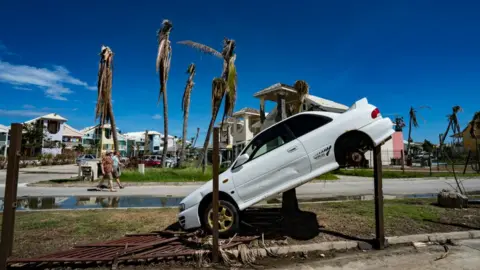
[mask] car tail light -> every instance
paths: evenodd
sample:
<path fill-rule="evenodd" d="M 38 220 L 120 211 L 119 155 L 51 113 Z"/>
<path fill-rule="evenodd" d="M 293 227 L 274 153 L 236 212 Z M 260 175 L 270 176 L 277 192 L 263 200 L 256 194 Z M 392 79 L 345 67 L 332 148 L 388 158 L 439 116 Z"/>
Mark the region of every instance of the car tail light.
<path fill-rule="evenodd" d="M 371 116 L 373 120 L 374 119 L 377 118 L 380 113 L 379 109 L 377 108 L 376 108 L 371 112 Z"/>

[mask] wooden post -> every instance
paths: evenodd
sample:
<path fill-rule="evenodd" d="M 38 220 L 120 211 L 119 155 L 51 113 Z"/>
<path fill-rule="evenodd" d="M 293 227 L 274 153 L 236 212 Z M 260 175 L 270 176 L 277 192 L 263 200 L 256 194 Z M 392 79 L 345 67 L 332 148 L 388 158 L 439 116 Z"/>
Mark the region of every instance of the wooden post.
<path fill-rule="evenodd" d="M 219 128 L 214 126 L 213 135 L 213 144 L 212 163 L 213 171 L 213 200 L 212 204 L 213 222 L 212 234 L 213 238 L 212 251 L 212 258 L 214 263 L 218 263 L 219 259 L 219 247 L 218 243 L 219 233 L 219 225 L 218 221 L 219 205 Z"/>
<path fill-rule="evenodd" d="M 19 161 L 22 137 L 22 124 L 15 123 L 11 125 L 10 133 L 11 131 L 11 138 L 8 156 L 8 160 L 6 180 L 5 186 L 4 205 L 1 236 L 0 251 L 0 269 L 7 269 L 7 260 L 10 255 L 11 257 L 14 235 L 14 231 L 15 213 L 17 205 L 16 199 L 17 197 L 18 175 L 19 169 Z"/>
<path fill-rule="evenodd" d="M 375 147 L 373 151 L 374 153 L 374 187 L 375 211 L 376 236 L 375 243 L 375 248 L 380 249 L 384 249 L 385 242 L 384 225 L 383 197 L 382 171 L 381 147 L 380 145 Z"/>
<path fill-rule="evenodd" d="M 260 102 L 260 123 L 262 124 L 264 123 L 266 118 L 265 113 L 265 101 L 264 97 L 261 97 Z"/>

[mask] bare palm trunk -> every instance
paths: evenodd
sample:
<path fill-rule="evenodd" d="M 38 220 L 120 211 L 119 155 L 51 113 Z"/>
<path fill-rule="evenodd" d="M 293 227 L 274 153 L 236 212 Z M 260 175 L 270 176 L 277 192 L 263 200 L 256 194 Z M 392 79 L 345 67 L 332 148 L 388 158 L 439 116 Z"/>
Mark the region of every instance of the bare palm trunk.
<path fill-rule="evenodd" d="M 200 129 L 198 127 L 197 130 L 196 135 L 193 142 L 191 143 L 193 143 L 192 148 L 195 147 L 199 134 Z"/>
<path fill-rule="evenodd" d="M 189 111 L 189 107 L 190 99 L 186 100 L 183 124 L 182 143 L 180 155 L 180 158 L 178 166 L 181 167 L 184 161 L 185 157 L 185 147 L 187 132 L 188 121 Z"/>
<path fill-rule="evenodd" d="M 164 144 L 162 160 L 161 165 L 162 168 L 165 168 L 165 162 L 167 154 L 168 148 L 168 106 L 167 95 L 167 91 L 165 90 L 163 94 L 163 103 L 164 123 Z"/>
<path fill-rule="evenodd" d="M 217 117 L 219 110 L 219 108 L 213 108 L 214 110 L 209 126 L 206 136 L 203 148 L 202 155 L 200 162 L 202 166 L 202 172 L 204 173 L 206 168 L 207 160 L 208 147 L 210 139 L 211 134 L 214 126 L 214 123 Z"/>
<path fill-rule="evenodd" d="M 113 139 L 114 147 L 114 151 L 119 151 L 118 140 L 116 129 L 116 124 L 112 106 L 110 104 L 109 109 L 109 115 L 111 127 L 111 131 Z"/>
<path fill-rule="evenodd" d="M 411 156 L 410 155 L 409 151 L 410 147 L 411 137 L 412 119 L 411 115 L 409 121 L 409 131 L 408 135 L 407 150 L 407 157 Z"/>
<path fill-rule="evenodd" d="M 443 145 L 448 133 L 452 123 L 452 120 L 450 120 L 446 130 L 442 137 L 441 141 L 440 142 L 440 147 L 442 147 L 442 145 Z"/>

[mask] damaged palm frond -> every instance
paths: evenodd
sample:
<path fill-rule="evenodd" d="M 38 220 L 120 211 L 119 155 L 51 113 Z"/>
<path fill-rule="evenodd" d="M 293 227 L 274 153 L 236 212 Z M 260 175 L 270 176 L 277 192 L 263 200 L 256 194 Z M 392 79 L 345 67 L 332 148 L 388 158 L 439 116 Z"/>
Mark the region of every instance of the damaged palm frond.
<path fill-rule="evenodd" d="M 225 81 L 221 78 L 215 78 L 212 82 L 212 106 L 213 110 L 211 111 L 215 112 L 216 111 L 218 113 L 219 108 L 224 95 L 227 89 L 227 85 Z"/>
<path fill-rule="evenodd" d="M 170 33 L 172 29 L 172 23 L 168 20 L 164 20 L 162 23 L 162 28 L 157 31 L 158 46 L 158 50 L 156 62 L 156 69 L 159 74 L 160 84 L 160 89 L 159 93 L 158 102 L 160 102 L 161 95 L 166 92 L 166 86 L 168 78 L 169 68 L 170 70 L 171 55 L 172 51 L 171 48 L 171 44 L 169 38 Z"/>
<path fill-rule="evenodd" d="M 305 98 L 309 93 L 309 86 L 306 81 L 301 80 L 297 80 L 295 83 L 293 88 L 296 90 L 297 94 L 297 99 L 298 97 L 295 107 L 296 107 L 295 110 L 297 113 L 301 111 L 305 100 Z"/>
<path fill-rule="evenodd" d="M 224 114 L 222 118 L 222 124 L 226 116 L 232 116 L 233 113 L 237 95 L 237 73 L 234 61 L 235 61 L 235 56 L 234 56 L 230 59 L 229 63 L 227 80 L 227 87 L 225 105 L 224 110 Z"/>
<path fill-rule="evenodd" d="M 112 80 L 113 58 L 113 53 L 111 49 L 107 46 L 102 46 L 100 54 L 99 70 L 98 75 L 97 88 L 97 100 L 95 112 L 95 120 L 100 119 L 100 125 L 102 126 L 106 123 L 110 122 L 109 110 L 109 106 L 111 106 L 111 98 Z"/>
<path fill-rule="evenodd" d="M 184 41 L 180 41 L 176 43 L 181 44 L 189 46 L 198 50 L 204 53 L 216 56 L 216 57 L 223 58 L 222 54 L 214 49 L 206 45 L 202 44 L 190 40 L 186 40 Z"/>

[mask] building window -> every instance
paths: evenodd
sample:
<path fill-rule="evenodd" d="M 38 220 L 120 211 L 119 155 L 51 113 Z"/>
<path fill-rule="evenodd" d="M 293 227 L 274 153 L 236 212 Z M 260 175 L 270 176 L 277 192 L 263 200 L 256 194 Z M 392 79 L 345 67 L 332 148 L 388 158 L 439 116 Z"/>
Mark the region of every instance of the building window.
<path fill-rule="evenodd" d="M 49 120 L 47 125 L 47 129 L 50 134 L 57 134 L 59 132 L 60 128 L 60 123 L 57 121 Z"/>
<path fill-rule="evenodd" d="M 110 139 L 111 137 L 111 130 L 109 129 L 105 129 L 105 137 L 106 139 Z"/>

